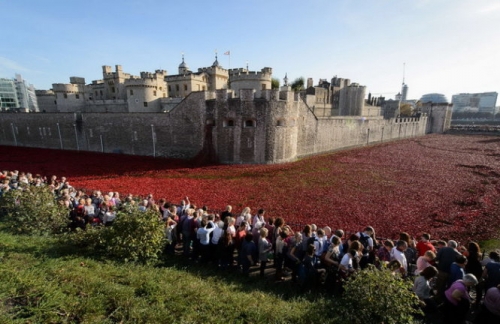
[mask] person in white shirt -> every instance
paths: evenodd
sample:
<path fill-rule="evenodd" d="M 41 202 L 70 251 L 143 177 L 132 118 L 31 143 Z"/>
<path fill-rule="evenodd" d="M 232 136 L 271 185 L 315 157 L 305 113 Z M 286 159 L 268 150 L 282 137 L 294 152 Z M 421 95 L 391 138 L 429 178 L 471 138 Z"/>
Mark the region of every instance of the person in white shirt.
<path fill-rule="evenodd" d="M 113 209 L 113 206 L 110 206 L 107 212 L 104 214 L 103 219 L 103 224 L 106 226 L 111 226 L 113 223 L 116 217 L 116 213 Z"/>
<path fill-rule="evenodd" d="M 263 209 L 259 209 L 257 214 L 253 216 L 252 221 L 252 228 L 254 228 L 255 227 L 257 223 L 265 223 L 264 214 L 265 214 L 265 210 Z"/>
<path fill-rule="evenodd" d="M 343 274 L 346 278 L 349 274 L 354 272 L 355 270 L 353 267 L 353 258 L 357 258 L 358 254 L 356 250 L 353 249 L 348 251 L 343 257 L 340 263 L 339 271 L 340 270 L 341 270 Z"/>
<path fill-rule="evenodd" d="M 209 248 L 210 240 L 210 234 L 214 231 L 216 227 L 212 220 L 207 222 L 207 220 L 202 218 L 201 223 L 201 227 L 197 229 L 196 235 L 200 242 L 200 246 L 201 262 L 207 262 L 210 258 L 210 252 Z"/>
<path fill-rule="evenodd" d="M 404 252 L 407 248 L 408 246 L 406 242 L 407 241 L 399 240 L 396 245 L 391 251 L 391 260 L 396 260 L 400 262 L 401 266 L 401 271 L 404 277 L 406 275 L 408 267 L 407 261 Z"/>

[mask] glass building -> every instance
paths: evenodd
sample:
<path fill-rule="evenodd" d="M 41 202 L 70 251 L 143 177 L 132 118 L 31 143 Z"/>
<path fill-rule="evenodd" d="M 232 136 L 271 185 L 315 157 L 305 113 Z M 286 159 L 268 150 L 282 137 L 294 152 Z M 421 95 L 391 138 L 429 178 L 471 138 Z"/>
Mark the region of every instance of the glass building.
<path fill-rule="evenodd" d="M 0 107 L 2 110 L 21 109 L 28 111 L 37 112 L 39 111 L 37 99 L 33 85 L 28 85 L 19 74 L 16 74 L 16 78 L 12 79 L 0 78 Z"/>
<path fill-rule="evenodd" d="M 457 94 L 452 96 L 453 111 L 457 112 L 466 111 L 475 112 L 496 113 L 496 108 L 495 110 L 497 100 L 498 92 L 486 92 L 484 93 L 463 93 Z"/>
<path fill-rule="evenodd" d="M 426 94 L 421 97 L 420 101 L 423 103 L 430 103 L 428 102 L 435 103 L 448 103 L 448 101 L 446 97 L 442 94 L 436 93 L 429 93 L 431 94 Z"/>
<path fill-rule="evenodd" d="M 17 95 L 16 85 L 14 81 L 10 79 L 0 78 L 0 107 L 2 110 L 6 110 L 14 108 L 20 108 L 19 101 Z"/>

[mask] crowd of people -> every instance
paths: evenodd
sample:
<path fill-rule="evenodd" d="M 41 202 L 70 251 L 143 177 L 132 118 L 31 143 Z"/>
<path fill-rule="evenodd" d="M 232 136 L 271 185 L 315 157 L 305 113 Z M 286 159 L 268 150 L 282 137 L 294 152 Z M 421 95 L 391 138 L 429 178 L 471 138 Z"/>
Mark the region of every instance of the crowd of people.
<path fill-rule="evenodd" d="M 418 240 L 403 231 L 395 241 L 388 239 L 377 239 L 374 228 L 369 225 L 348 235 L 341 229 L 332 230 L 328 225 L 320 229 L 314 223 L 295 230 L 281 218 L 267 217 L 264 208 L 254 212 L 247 206 L 237 214 L 229 204 L 221 213 L 210 212 L 206 206 L 199 207 L 187 197 L 176 205 L 164 198 L 155 200 L 152 194 L 141 200 L 129 194 L 123 200 L 118 192 L 103 194 L 97 189 L 90 194 L 72 187 L 66 178 L 54 176 L 50 178 L 14 171 L 4 171 L 0 176 L 0 195 L 9 190 L 18 190 L 26 186 L 48 186 L 62 206 L 68 209 L 71 229 L 84 228 L 88 226 L 112 226 L 120 209 L 129 208 L 141 211 L 152 210 L 157 212 L 159 221 L 164 223 L 167 242 L 165 253 L 180 254 L 198 263 L 206 264 L 210 263 L 222 270 L 237 270 L 247 277 L 254 268 L 263 278 L 266 272 L 273 272 L 275 281 L 285 281 L 287 276 L 306 289 L 321 285 L 334 289 L 342 289 L 342 283 L 367 267 L 387 268 L 397 277 L 414 281 L 413 291 L 421 301 L 421 306 L 425 313 L 441 312 L 445 323 L 464 323 L 470 308 L 477 310 L 477 323 L 500 323 L 500 256 L 498 251 L 492 251 L 486 256 L 475 241 L 462 246 L 453 240 L 431 240 L 429 233 L 422 233 Z"/>

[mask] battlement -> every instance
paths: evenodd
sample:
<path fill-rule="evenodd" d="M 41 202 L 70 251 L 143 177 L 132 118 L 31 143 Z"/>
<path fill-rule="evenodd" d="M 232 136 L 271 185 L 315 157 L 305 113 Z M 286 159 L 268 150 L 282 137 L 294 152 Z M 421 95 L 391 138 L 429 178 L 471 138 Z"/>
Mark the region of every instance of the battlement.
<path fill-rule="evenodd" d="M 36 96 L 52 96 L 54 95 L 54 91 L 52 90 L 35 90 Z"/>
<path fill-rule="evenodd" d="M 54 83 L 56 84 L 52 84 L 52 90 L 55 92 L 75 93 L 79 93 L 84 91 L 82 90 L 80 90 L 80 85 L 78 84 L 70 84 Z"/>
<path fill-rule="evenodd" d="M 198 72 L 205 72 L 209 74 L 222 73 L 228 72 L 228 70 L 223 68 L 219 66 L 212 66 L 210 67 L 198 68 Z"/>
<path fill-rule="evenodd" d="M 125 86 L 128 87 L 156 87 L 158 79 L 152 77 L 150 78 L 142 78 L 134 77 L 136 78 L 132 78 L 125 80 Z"/>
<path fill-rule="evenodd" d="M 121 65 L 115 65 L 115 72 L 113 72 L 111 66 L 102 66 L 103 72 L 103 76 L 106 80 L 106 78 L 123 77 L 129 77 L 130 75 L 126 73 L 123 73 L 123 70 Z"/>
<path fill-rule="evenodd" d="M 249 79 L 270 79 L 272 75 L 272 68 L 266 67 L 259 71 L 250 71 L 244 68 L 238 68 L 229 70 L 229 74 L 230 78 L 234 80 L 236 79 L 240 80 Z"/>
<path fill-rule="evenodd" d="M 155 73 L 147 72 L 140 72 L 140 77 L 143 79 L 157 79 L 164 78 L 166 75 L 166 71 L 162 70 L 156 70 Z"/>

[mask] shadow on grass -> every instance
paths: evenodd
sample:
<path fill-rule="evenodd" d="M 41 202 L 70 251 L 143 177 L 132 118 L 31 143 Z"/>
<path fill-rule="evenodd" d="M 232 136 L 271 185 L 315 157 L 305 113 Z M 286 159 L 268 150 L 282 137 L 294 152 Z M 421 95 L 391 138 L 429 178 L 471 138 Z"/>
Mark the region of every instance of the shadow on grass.
<path fill-rule="evenodd" d="M 305 290 L 295 283 L 289 277 L 282 281 L 275 281 L 275 270 L 272 266 L 272 262 L 266 268 L 265 275 L 262 279 L 259 275 L 259 269 L 256 265 L 251 268 L 249 276 L 244 276 L 236 267 L 228 270 L 222 270 L 212 263 L 201 264 L 179 255 L 162 254 L 159 260 L 150 264 L 151 268 L 172 268 L 206 280 L 217 278 L 221 282 L 235 286 L 237 290 L 247 292 L 258 291 L 277 296 L 284 300 L 291 300 L 295 298 L 303 298 L 313 302 L 323 297 L 330 299 L 334 296 L 325 286 L 319 285 Z M 9 244 L 2 244 L 2 250 L 7 253 L 23 253 L 30 254 L 39 259 L 79 258 L 83 257 L 100 262 L 112 262 L 119 265 L 127 263 L 121 260 L 113 259 L 106 255 L 104 250 L 94 250 L 87 247 L 71 245 L 57 237 L 40 237 L 24 235 L 13 235 L 9 237 L 18 238 L 17 242 Z"/>

